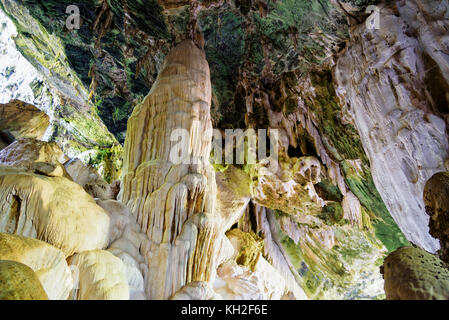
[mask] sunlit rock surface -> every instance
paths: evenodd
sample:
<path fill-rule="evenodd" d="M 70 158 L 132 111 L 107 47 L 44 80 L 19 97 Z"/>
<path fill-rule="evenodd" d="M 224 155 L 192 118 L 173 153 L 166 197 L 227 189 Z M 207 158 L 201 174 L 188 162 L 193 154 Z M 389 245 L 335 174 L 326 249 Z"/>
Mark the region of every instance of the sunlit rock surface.
<path fill-rule="evenodd" d="M 37 278 L 42 285 L 49 299 L 54 300 L 65 300 L 69 295 L 69 293 L 73 286 L 72 274 L 68 266 L 62 251 L 42 241 L 37 240 L 15 235 L 0 233 L 0 260 L 6 260 L 15 261 L 26 265 L 34 271 Z M 29 281 L 32 283 L 32 279 Z"/>
<path fill-rule="evenodd" d="M 0 104 L 0 113 L 2 117 L 0 120 L 0 135 L 3 136 L 2 139 L 34 138 L 39 140 L 43 138 L 50 124 L 48 115 L 38 109 L 34 106 L 23 102 L 19 100 L 12 100 L 6 104 Z"/>
<path fill-rule="evenodd" d="M 75 254 L 70 260 L 71 265 L 77 266 L 79 271 L 78 276 L 78 286 L 74 288 L 74 292 L 72 292 L 72 299 L 79 300 L 129 300 L 129 288 L 126 276 L 126 268 L 122 261 L 109 252 L 102 250 L 95 250 Z"/>
<path fill-rule="evenodd" d="M 44 290 L 41 283 L 32 269 L 24 264 L 14 261 L 0 260 L 0 300 L 49 300 Z"/>
<path fill-rule="evenodd" d="M 422 197 L 425 183 L 434 173 L 444 170 L 449 150 L 447 131 L 448 79 L 449 58 L 444 52 L 447 46 L 447 30 L 449 26 L 449 19 L 446 1 L 432 1 L 413 0 L 409 1 L 395 1 L 381 6 L 380 15 L 380 29 L 367 29 L 365 23 L 350 28 L 351 38 L 338 60 L 335 73 L 339 97 L 353 118 L 370 161 L 374 182 L 391 214 L 409 240 L 429 251 L 434 252 L 439 248 L 438 241 L 430 236 L 428 227 L 429 219 L 425 212 Z"/>
<path fill-rule="evenodd" d="M 109 217 L 105 211 L 96 205 L 94 200 L 78 185 L 63 177 L 50 177 L 19 171 L 13 168 L 0 167 L 0 205 L 2 212 L 0 230 L 4 232 L 13 233 L 46 241 L 63 251 L 67 256 L 80 251 L 104 248 L 108 243 Z"/>

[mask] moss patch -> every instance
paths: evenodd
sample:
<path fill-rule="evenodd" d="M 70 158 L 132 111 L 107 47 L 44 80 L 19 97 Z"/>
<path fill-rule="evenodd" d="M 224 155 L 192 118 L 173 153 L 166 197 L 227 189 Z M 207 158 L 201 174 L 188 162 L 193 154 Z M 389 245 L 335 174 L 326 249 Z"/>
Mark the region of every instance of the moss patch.
<path fill-rule="evenodd" d="M 364 172 L 359 172 L 351 166 L 349 162 L 344 161 L 342 164 L 342 169 L 345 175 L 345 180 L 351 191 L 357 196 L 361 203 L 368 211 L 372 213 L 375 219 L 373 223 L 376 235 L 382 242 L 388 250 L 388 252 L 391 252 L 402 246 L 409 245 L 409 243 L 391 216 L 375 186 L 371 175 L 366 168 Z"/>
<path fill-rule="evenodd" d="M 231 239 L 233 238 L 237 239 L 239 246 L 239 250 L 236 257 L 236 262 L 240 265 L 247 266 L 254 272 L 255 267 L 262 252 L 263 248 L 263 240 L 258 236 L 252 232 L 250 233 L 244 232 L 238 229 L 233 229 L 226 233 L 227 237 Z"/>

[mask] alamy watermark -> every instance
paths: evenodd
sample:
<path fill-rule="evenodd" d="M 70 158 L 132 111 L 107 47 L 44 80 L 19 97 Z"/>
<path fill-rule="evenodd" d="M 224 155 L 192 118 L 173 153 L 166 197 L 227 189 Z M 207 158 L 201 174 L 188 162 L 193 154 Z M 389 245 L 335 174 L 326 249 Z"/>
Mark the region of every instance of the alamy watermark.
<path fill-rule="evenodd" d="M 73 29 L 79 30 L 80 28 L 80 11 L 78 6 L 74 5 L 68 5 L 66 9 L 66 13 L 70 15 L 66 18 L 66 26 L 68 30 L 75 30 Z"/>
<path fill-rule="evenodd" d="M 223 165 L 237 164 L 254 165 L 261 162 L 266 164 L 268 171 L 275 173 L 278 169 L 279 141 L 279 130 L 275 129 L 261 129 L 257 130 L 251 129 L 226 129 L 223 134 L 221 130 L 215 129 L 211 129 L 206 132 L 202 132 L 200 140 L 206 143 L 211 140 L 211 163 Z M 195 150 L 190 150 L 193 144 L 201 142 L 195 140 L 190 131 L 185 129 L 176 129 L 171 132 L 170 141 L 174 144 L 170 151 L 170 160 L 172 164 L 193 164 L 197 160 Z"/>
<path fill-rule="evenodd" d="M 366 24 L 366 28 L 370 30 L 379 30 L 380 28 L 380 8 L 375 5 L 371 5 L 367 7 L 366 12 L 368 14 L 370 14 L 365 23 Z"/>

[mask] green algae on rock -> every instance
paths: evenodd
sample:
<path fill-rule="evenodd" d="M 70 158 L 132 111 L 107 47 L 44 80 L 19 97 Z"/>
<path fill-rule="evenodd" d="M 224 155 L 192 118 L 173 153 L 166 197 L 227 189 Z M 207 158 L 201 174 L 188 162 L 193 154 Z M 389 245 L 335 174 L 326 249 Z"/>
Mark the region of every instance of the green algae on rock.
<path fill-rule="evenodd" d="M 32 269 L 24 264 L 18 262 L 5 260 L 0 260 L 0 300 L 48 300 L 48 297 L 38 278 Z"/>
<path fill-rule="evenodd" d="M 247 233 L 242 231 L 238 229 L 233 229 L 226 234 L 226 235 L 232 242 L 233 240 L 237 241 L 236 247 L 238 247 L 239 251 L 236 256 L 235 261 L 240 265 L 247 266 L 253 271 L 263 250 L 263 240 L 254 233 Z"/>

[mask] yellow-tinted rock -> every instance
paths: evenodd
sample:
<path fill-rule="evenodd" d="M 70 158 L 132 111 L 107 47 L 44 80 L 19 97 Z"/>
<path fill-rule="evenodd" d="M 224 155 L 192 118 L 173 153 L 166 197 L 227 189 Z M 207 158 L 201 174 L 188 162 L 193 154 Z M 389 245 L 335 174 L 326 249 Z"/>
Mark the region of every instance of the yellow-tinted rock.
<path fill-rule="evenodd" d="M 62 165 L 66 158 L 63 152 L 57 144 L 53 142 L 50 143 L 30 138 L 23 138 L 15 141 L 7 147 L 0 151 L 0 165 L 10 166 L 24 170 L 33 173 L 55 177 L 56 176 L 65 176 L 66 178 L 70 178 Z"/>
<path fill-rule="evenodd" d="M 235 260 L 239 265 L 247 266 L 254 271 L 254 268 L 258 261 L 263 249 L 263 240 L 253 233 L 244 232 L 238 229 L 234 229 L 227 233 L 227 236 L 230 240 L 234 247 L 236 251 L 236 255 Z"/>
<path fill-rule="evenodd" d="M 122 261 L 111 253 L 103 250 L 96 250 L 79 253 L 73 256 L 70 260 L 71 264 L 78 267 L 79 271 L 78 281 L 78 286 L 75 286 L 76 292 L 75 299 L 80 300 L 129 300 L 129 288 L 126 276 L 126 268 Z"/>
<path fill-rule="evenodd" d="M 223 229 L 226 230 L 230 229 L 234 223 L 240 219 L 248 205 L 251 198 L 249 187 L 251 181 L 249 175 L 242 170 L 237 169 L 235 166 L 230 166 L 223 172 L 216 172 L 217 193 L 215 210 L 220 214 L 224 224 Z"/>
<path fill-rule="evenodd" d="M 273 209 L 282 211 L 293 216 L 317 215 L 321 212 L 324 202 L 318 195 L 315 189 L 314 185 L 320 181 L 320 162 L 314 157 L 291 158 L 285 157 L 279 157 L 279 161 L 271 160 L 257 164 L 250 173 L 252 178 L 251 189 L 251 193 L 254 200 L 259 205 Z"/>
<path fill-rule="evenodd" d="M 58 249 L 42 241 L 15 235 L 0 233 L 0 260 L 9 260 L 19 262 L 25 264 L 35 272 L 50 300 L 65 300 L 73 286 L 71 272 L 68 266 L 63 253 Z"/>
<path fill-rule="evenodd" d="M 48 115 L 47 115 L 34 106 L 18 100 L 12 100 L 6 104 L 0 104 L 0 131 L 4 133 L 12 136 L 16 139 L 21 138 L 31 138 L 42 139 L 46 131 L 50 124 Z"/>
<path fill-rule="evenodd" d="M 31 268 L 21 263 L 13 261 L 4 260 L 0 260 L 0 300 L 49 300 L 37 276 Z"/>
<path fill-rule="evenodd" d="M 411 247 L 402 247 L 393 252 L 384 260 L 383 271 L 385 282 L 385 293 L 388 300 L 449 300 L 449 273 L 448 266 L 437 257 L 419 248 Z"/>
<path fill-rule="evenodd" d="M 142 251 L 149 269 L 146 279 L 146 291 L 149 299 L 167 299 L 191 281 L 210 281 L 216 269 L 216 254 L 220 238 L 219 233 L 224 233 L 223 226 L 214 209 L 216 192 L 215 173 L 209 161 L 211 149 L 212 126 L 210 113 L 211 97 L 211 87 L 209 67 L 204 53 L 192 41 L 186 40 L 177 45 L 166 57 L 160 73 L 149 94 L 141 104 L 137 105 L 128 121 L 126 136 L 122 184 L 118 198 L 130 208 L 131 213 L 147 236 L 148 240 Z M 183 142 L 173 138 L 172 133 L 182 133 L 188 136 Z M 179 159 L 173 159 L 172 155 L 180 155 Z M 176 153 L 181 149 L 185 152 Z"/>
<path fill-rule="evenodd" d="M 81 186 L 63 177 L 50 177 L 29 173 L 10 167 L 0 166 L 0 232 L 12 233 L 38 239 L 49 243 L 62 250 L 66 256 L 71 256 L 73 253 L 104 248 L 108 245 L 109 237 L 109 215 L 95 203 L 94 199 L 85 192 Z"/>

